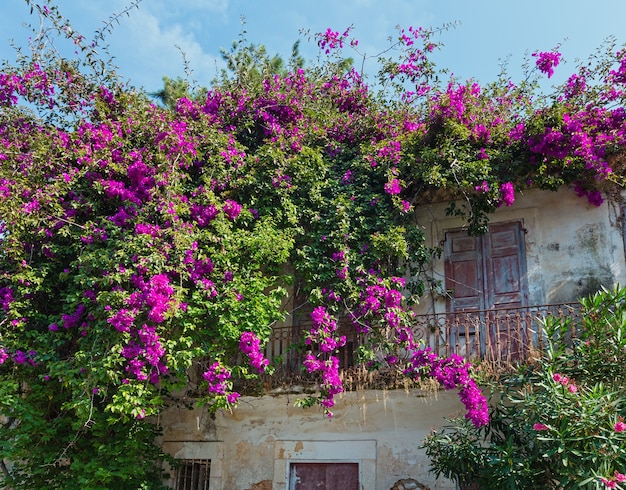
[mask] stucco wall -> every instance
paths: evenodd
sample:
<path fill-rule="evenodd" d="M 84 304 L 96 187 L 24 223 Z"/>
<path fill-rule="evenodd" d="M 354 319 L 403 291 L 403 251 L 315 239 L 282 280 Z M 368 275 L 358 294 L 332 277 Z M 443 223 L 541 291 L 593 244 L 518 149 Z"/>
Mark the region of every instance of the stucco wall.
<path fill-rule="evenodd" d="M 400 479 L 413 478 L 433 489 L 455 489 L 454 484 L 445 480 L 436 481 L 428 471 L 428 459 L 418 447 L 432 428 L 445 423 L 445 417 L 463 414 L 456 392 L 427 393 L 399 390 L 387 391 L 366 390 L 341 394 L 338 398 L 333 419 L 328 419 L 318 408 L 304 409 L 292 406 L 297 395 L 244 397 L 233 413 L 219 412 L 212 418 L 204 409 L 171 408 L 162 415 L 161 422 L 164 427 L 163 448 L 179 459 L 211 459 L 211 475 L 210 490 L 269 490 L 288 489 L 289 462 L 358 462 L 361 482 L 363 490 L 388 490 Z"/>
<path fill-rule="evenodd" d="M 606 202 L 600 207 L 589 205 L 585 199 L 578 198 L 572 190 L 564 188 L 557 192 L 530 190 L 516 196 L 516 201 L 512 206 L 499 208 L 491 218 L 491 223 L 521 220 L 525 231 L 525 247 L 529 294 L 528 301 L 529 305 L 569 302 L 596 291 L 602 286 L 610 287 L 616 284 L 626 284 L 626 269 L 619 207 Z M 461 218 L 445 216 L 446 202 L 419 207 L 416 216 L 417 222 L 424 228 L 429 246 L 440 246 L 445 238 L 445 231 L 462 228 L 465 223 Z M 445 311 L 445 302 L 443 298 L 424 297 L 419 308 L 420 313 Z M 444 257 L 434 261 L 431 272 L 436 280 L 444 281 Z"/>

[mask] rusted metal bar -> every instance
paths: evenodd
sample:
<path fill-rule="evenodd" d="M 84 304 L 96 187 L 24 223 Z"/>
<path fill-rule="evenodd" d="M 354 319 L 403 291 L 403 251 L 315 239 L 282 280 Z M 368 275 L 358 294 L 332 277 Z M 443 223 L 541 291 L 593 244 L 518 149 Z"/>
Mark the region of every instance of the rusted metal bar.
<path fill-rule="evenodd" d="M 416 315 L 411 326 L 415 338 L 438 354 L 445 356 L 456 354 L 470 361 L 485 360 L 500 362 L 517 363 L 527 360 L 533 351 L 544 349 L 546 339 L 542 327 L 543 321 L 549 316 L 563 318 L 574 317 L 580 314 L 580 307 L 578 303 L 551 304 L 523 307 Z M 275 328 L 265 348 L 265 355 L 271 360 L 275 360 L 276 367 L 287 372 L 302 372 L 302 362 L 306 353 L 293 347 L 303 340 L 303 327 L 293 327 Z M 340 358 L 342 368 L 352 367 L 355 361 L 355 351 L 365 340 L 364 335 L 357 332 L 355 328 L 348 324 L 342 324 L 340 328 L 342 335 L 346 335 L 347 343 L 336 355 Z M 571 335 L 575 336 L 576 332 L 572 330 Z M 315 352 L 313 346 L 311 352 Z"/>

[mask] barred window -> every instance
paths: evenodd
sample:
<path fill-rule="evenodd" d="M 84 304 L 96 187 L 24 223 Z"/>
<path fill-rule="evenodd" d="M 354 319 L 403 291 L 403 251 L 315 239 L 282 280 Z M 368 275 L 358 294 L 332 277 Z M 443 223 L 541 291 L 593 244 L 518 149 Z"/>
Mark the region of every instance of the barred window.
<path fill-rule="evenodd" d="M 177 471 L 175 490 L 209 490 L 210 467 L 211 465 L 210 460 L 191 459 L 189 460 L 182 460 Z"/>

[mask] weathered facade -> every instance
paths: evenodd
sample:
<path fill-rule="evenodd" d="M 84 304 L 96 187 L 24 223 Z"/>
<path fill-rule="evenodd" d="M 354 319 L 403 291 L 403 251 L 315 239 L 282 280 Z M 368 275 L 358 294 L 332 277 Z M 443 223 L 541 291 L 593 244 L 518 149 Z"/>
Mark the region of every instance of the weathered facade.
<path fill-rule="evenodd" d="M 328 465 L 356 464 L 356 486 L 330 486 L 320 488 L 390 489 L 398 480 L 413 478 L 433 489 L 453 489 L 451 482 L 436 482 L 428 472 L 428 461 L 418 447 L 431 428 L 444 422 L 444 415 L 460 415 L 462 407 L 454 392 L 423 393 L 413 390 L 362 390 L 341 394 L 335 407 L 333 419 L 328 419 L 318 408 L 304 409 L 292 406 L 298 395 L 244 397 L 233 413 L 219 412 L 213 418 L 204 410 L 169 409 L 163 416 L 167 422 L 162 446 L 175 457 L 186 460 L 210 460 L 210 489 L 227 489 L 284 490 L 296 488 L 294 478 L 300 463 L 314 463 Z"/>
<path fill-rule="evenodd" d="M 626 283 L 622 208 L 617 203 L 606 203 L 599 207 L 591 206 L 565 188 L 559 192 L 531 191 L 519 196 L 512 207 L 500 207 L 492 217 L 489 232 L 481 237 L 468 237 L 460 218 L 445 216 L 446 203 L 420 207 L 415 217 L 425 231 L 429 245 L 441 248 L 441 257 L 432 261 L 433 293 L 421 299 L 414 334 L 442 354 L 458 353 L 469 358 L 483 358 L 495 361 L 516 361 L 541 344 L 540 319 L 547 314 L 576 315 L 575 300 L 598 289 Z M 395 383 L 392 389 L 356 389 L 339 395 L 332 419 L 327 419 L 319 409 L 296 408 L 293 403 L 302 387 L 279 390 L 267 385 L 265 396 L 245 396 L 233 413 L 221 412 L 211 417 L 205 409 L 189 409 L 173 406 L 163 414 L 163 449 L 186 463 L 172 476 L 171 487 L 181 489 L 274 489 L 297 490 L 312 488 L 386 490 L 394 488 L 453 489 L 454 483 L 444 480 L 436 481 L 428 471 L 428 459 L 419 447 L 429 430 L 463 411 L 455 393 L 402 387 Z M 268 346 L 268 355 L 283 354 L 295 325 L 285 325 Z M 349 344 L 352 348 L 359 342 L 355 335 Z M 286 371 L 296 369 L 298 364 L 285 366 Z M 345 366 L 351 357 L 345 353 Z"/>
<path fill-rule="evenodd" d="M 483 279 L 488 288 L 477 287 L 475 292 L 482 297 L 481 309 L 505 306 L 555 304 L 571 302 L 600 288 L 618 283 L 623 284 L 626 277 L 622 223 L 622 211 L 618 203 L 605 202 L 600 208 L 589 204 L 567 188 L 556 192 L 532 190 L 518 196 L 513 206 L 499 208 L 491 218 L 490 235 L 476 240 L 484 242 L 498 233 L 506 241 L 503 245 L 511 245 L 513 238 L 501 235 L 508 233 L 512 235 L 519 230 L 514 246 L 519 256 L 514 259 L 523 269 L 515 279 L 519 279 L 522 284 L 504 283 L 505 292 L 498 302 L 498 272 L 502 272 L 514 260 L 511 256 L 493 260 L 497 263 L 490 269 L 487 262 L 494 257 L 484 245 L 476 254 L 482 253 L 484 272 Z M 440 280 L 447 290 L 452 290 L 456 287 L 446 269 L 454 238 L 462 234 L 463 222 L 461 218 L 445 216 L 446 202 L 418 208 L 417 220 L 425 229 L 429 246 L 440 246 L 444 252 L 442 259 L 433 263 L 432 277 Z M 446 312 L 446 296 L 438 296 L 421 302 L 421 312 Z M 515 287 L 519 287 L 517 298 L 505 297 Z M 472 285 L 460 284 L 471 289 Z M 504 277 L 511 279 L 510 274 Z"/>

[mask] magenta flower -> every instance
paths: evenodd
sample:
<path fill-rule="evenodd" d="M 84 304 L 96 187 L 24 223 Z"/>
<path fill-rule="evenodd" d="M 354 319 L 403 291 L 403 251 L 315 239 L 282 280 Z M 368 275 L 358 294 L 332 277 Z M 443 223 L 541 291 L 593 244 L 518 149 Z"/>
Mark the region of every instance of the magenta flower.
<path fill-rule="evenodd" d="M 561 57 L 560 53 L 553 51 L 549 52 L 536 52 L 531 55 L 537 58 L 536 65 L 540 71 L 546 74 L 550 78 L 554 73 L 554 67 L 558 66 Z"/>
<path fill-rule="evenodd" d="M 545 425 L 546 424 L 541 423 L 536 423 L 533 425 L 533 429 L 537 431 L 545 431 L 550 429 Z"/>
<path fill-rule="evenodd" d="M 121 309 L 110 318 L 106 321 L 113 326 L 117 331 L 122 332 L 129 332 L 132 325 L 134 321 L 134 313 L 129 310 L 125 309 Z"/>
<path fill-rule="evenodd" d="M 219 395 L 225 395 L 229 387 L 229 383 L 228 381 L 231 377 L 231 372 L 218 362 L 214 362 L 207 371 L 203 373 L 203 377 L 208 383 L 209 392 Z"/>
<path fill-rule="evenodd" d="M 346 29 L 341 36 L 338 31 L 334 31 L 328 28 L 324 33 L 319 33 L 315 36 L 318 38 L 318 46 L 327 54 L 329 54 L 331 50 L 343 47 L 343 40 L 349 35 L 350 28 Z"/>
<path fill-rule="evenodd" d="M 626 430 L 626 424 L 621 420 L 614 424 L 614 428 L 615 432 L 620 433 Z"/>
<path fill-rule="evenodd" d="M 223 211 L 229 219 L 234 220 L 237 218 L 242 210 L 242 206 L 238 203 L 232 200 L 226 200 L 223 206 Z"/>
<path fill-rule="evenodd" d="M 489 186 L 488 182 L 484 181 L 483 181 L 481 185 L 477 186 L 475 186 L 475 189 L 476 191 L 485 193 L 489 192 Z"/>
<path fill-rule="evenodd" d="M 345 185 L 349 184 L 353 179 L 352 171 L 351 170 L 347 170 L 345 174 L 342 177 L 342 183 Z"/>
<path fill-rule="evenodd" d="M 230 404 L 236 404 L 238 400 L 241 395 L 240 394 L 236 392 L 233 392 L 226 395 L 227 402 Z"/>
<path fill-rule="evenodd" d="M 21 350 L 17 350 L 14 355 L 13 357 L 13 361 L 17 364 L 23 364 L 28 361 L 28 356 L 25 352 Z"/>
<path fill-rule="evenodd" d="M 384 189 L 387 194 L 392 195 L 399 195 L 402 190 L 399 180 L 394 178 L 390 181 L 384 185 Z"/>
<path fill-rule="evenodd" d="M 11 304 L 14 300 L 13 294 L 12 290 L 8 287 L 0 288 L 0 304 L 2 308 L 7 313 Z"/>
<path fill-rule="evenodd" d="M 501 199 L 500 203 L 504 203 L 506 206 L 510 206 L 514 203 L 515 199 L 515 193 L 513 185 L 511 182 L 505 182 L 507 183 L 501 184 L 500 189 Z"/>
<path fill-rule="evenodd" d="M 208 226 L 211 221 L 217 216 L 218 212 L 217 208 L 211 204 L 207 206 L 196 204 L 192 204 L 190 208 L 190 212 L 192 220 L 196 221 L 199 227 L 203 228 Z"/>
<path fill-rule="evenodd" d="M 603 477 L 602 476 L 601 481 L 606 487 L 607 488 L 616 488 L 617 484 L 616 481 L 612 480 Z"/>
<path fill-rule="evenodd" d="M 261 351 L 260 339 L 252 332 L 243 332 L 240 338 L 239 347 L 240 351 L 249 357 L 251 366 L 255 368 L 259 374 L 263 373 L 269 364 L 268 358 L 267 360 Z"/>

